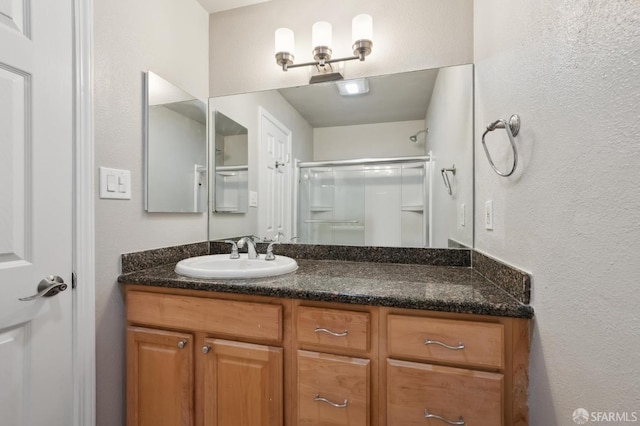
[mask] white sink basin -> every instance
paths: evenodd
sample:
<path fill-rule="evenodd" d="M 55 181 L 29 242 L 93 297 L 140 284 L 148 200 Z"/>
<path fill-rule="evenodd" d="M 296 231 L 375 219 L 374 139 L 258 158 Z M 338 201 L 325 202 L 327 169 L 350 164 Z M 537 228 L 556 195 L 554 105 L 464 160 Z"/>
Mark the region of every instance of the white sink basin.
<path fill-rule="evenodd" d="M 264 260 L 264 255 L 260 255 L 260 259 L 248 259 L 247 254 L 240 254 L 240 259 L 230 259 L 230 254 L 216 254 L 189 258 L 178 262 L 175 268 L 175 272 L 181 275 L 197 278 L 221 278 L 225 279 L 256 278 L 275 276 L 292 272 L 297 270 L 298 266 L 295 260 L 286 256 L 276 255 L 275 260 Z"/>

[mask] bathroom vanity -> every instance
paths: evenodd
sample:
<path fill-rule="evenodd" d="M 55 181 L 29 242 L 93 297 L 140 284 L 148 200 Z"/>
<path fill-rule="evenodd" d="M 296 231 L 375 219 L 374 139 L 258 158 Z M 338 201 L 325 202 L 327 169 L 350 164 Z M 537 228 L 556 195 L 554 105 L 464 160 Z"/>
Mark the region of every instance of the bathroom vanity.
<path fill-rule="evenodd" d="M 173 272 L 175 262 L 123 274 L 118 281 L 125 283 L 127 314 L 127 416 L 129 425 L 354 425 L 527 425 L 527 406 L 529 323 L 534 311 L 471 267 L 299 259 L 299 271 L 284 276 L 249 280 L 210 280 L 182 277 Z"/>

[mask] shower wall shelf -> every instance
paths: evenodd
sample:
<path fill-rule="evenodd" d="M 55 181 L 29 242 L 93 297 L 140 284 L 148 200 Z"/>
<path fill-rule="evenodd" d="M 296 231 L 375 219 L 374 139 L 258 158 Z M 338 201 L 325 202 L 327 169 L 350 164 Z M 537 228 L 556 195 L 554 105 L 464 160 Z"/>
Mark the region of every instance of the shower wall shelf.
<path fill-rule="evenodd" d="M 303 221 L 306 223 L 313 223 L 334 224 L 357 224 L 361 221 L 357 220 L 348 220 L 332 219 L 328 220 L 314 219 L 307 219 Z"/>
<path fill-rule="evenodd" d="M 402 206 L 401 209 L 403 211 L 422 212 L 424 211 L 424 207 L 423 205 L 420 205 L 416 206 Z"/>

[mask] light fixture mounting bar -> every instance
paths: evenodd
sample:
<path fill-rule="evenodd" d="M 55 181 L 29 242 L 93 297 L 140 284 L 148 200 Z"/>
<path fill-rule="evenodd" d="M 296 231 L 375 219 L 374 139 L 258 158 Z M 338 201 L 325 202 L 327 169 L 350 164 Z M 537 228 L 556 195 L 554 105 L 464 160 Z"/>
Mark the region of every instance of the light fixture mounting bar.
<path fill-rule="evenodd" d="M 320 61 L 314 61 L 305 63 L 295 64 L 285 64 L 287 63 L 282 64 L 284 72 L 288 70 L 286 69 L 308 66 L 315 66 L 328 64 L 353 60 L 358 60 L 356 59 L 363 60 L 358 56 L 354 56 L 350 57 L 340 58 Z"/>

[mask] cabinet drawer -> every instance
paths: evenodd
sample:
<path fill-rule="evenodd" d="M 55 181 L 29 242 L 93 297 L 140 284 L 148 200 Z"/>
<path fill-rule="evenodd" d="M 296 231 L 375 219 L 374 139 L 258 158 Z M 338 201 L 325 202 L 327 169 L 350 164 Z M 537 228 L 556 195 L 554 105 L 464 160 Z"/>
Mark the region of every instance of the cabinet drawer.
<path fill-rule="evenodd" d="M 388 385 L 387 404 L 387 420 L 388 425 L 419 426 L 431 425 L 438 426 L 445 424 L 442 419 L 452 422 L 461 422 L 465 425 L 482 426 L 503 426 L 503 375 L 499 374 L 448 367 L 393 360 L 387 360 L 387 381 Z"/>
<path fill-rule="evenodd" d="M 298 307 L 296 330 L 298 342 L 332 349 L 351 349 L 365 352 L 369 350 L 370 316 L 368 312 L 360 312 L 308 307 Z"/>
<path fill-rule="evenodd" d="M 298 395 L 298 425 L 331 426 L 369 426 L 370 413 L 370 360 L 364 359 L 332 355 L 303 351 L 298 351 L 298 375 L 297 379 Z"/>
<path fill-rule="evenodd" d="M 247 338 L 280 342 L 282 338 L 282 305 L 224 300 L 132 291 L 127 293 L 127 320 L 133 323 L 150 325 L 175 329 L 182 329 L 205 332 L 220 335 L 227 335 L 236 338 Z"/>
<path fill-rule="evenodd" d="M 473 366 L 503 368 L 504 364 L 503 350 L 504 346 L 504 325 L 496 323 L 489 323 L 396 315 L 389 315 L 387 320 L 388 340 L 388 351 L 390 357 L 399 358 L 405 357 L 420 360 L 445 362 Z"/>

